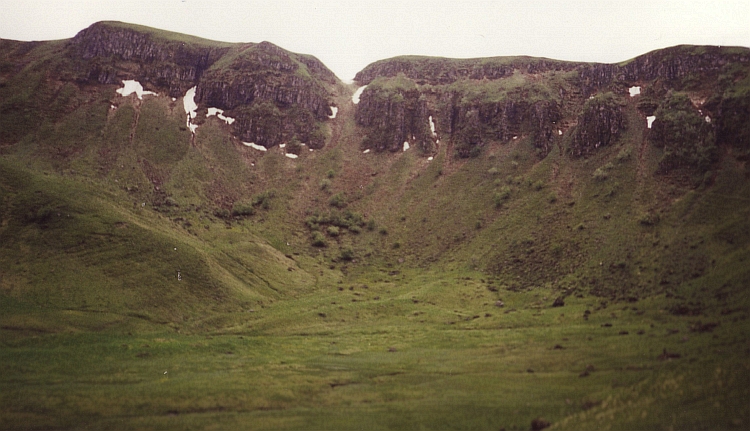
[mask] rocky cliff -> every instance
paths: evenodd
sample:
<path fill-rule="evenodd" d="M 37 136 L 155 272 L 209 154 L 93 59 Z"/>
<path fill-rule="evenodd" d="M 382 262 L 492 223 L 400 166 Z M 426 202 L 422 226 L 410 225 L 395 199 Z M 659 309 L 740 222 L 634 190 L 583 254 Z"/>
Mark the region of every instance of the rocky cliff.
<path fill-rule="evenodd" d="M 368 86 L 363 93 L 356 114 L 357 122 L 368 131 L 366 148 L 397 150 L 404 139 L 427 142 L 424 126 L 429 115 L 435 119 L 438 135 L 453 144 L 457 157 L 477 156 L 487 143 L 526 139 L 536 148 L 539 157 L 544 157 L 557 145 L 565 152 L 576 157 L 592 155 L 599 147 L 615 144 L 621 133 L 629 127 L 646 127 L 646 118 L 667 103 L 672 92 L 685 92 L 696 116 L 706 116 L 708 126 L 718 141 L 750 150 L 750 103 L 747 66 L 750 62 L 750 50 L 742 48 L 679 46 L 652 52 L 618 64 L 577 63 L 525 57 L 501 57 L 482 59 L 454 59 L 419 57 L 399 57 L 374 63 L 359 72 L 355 79 L 359 84 Z M 636 100 L 643 119 L 642 125 L 629 125 L 623 108 L 631 100 Z M 654 146 L 673 148 L 676 144 L 666 142 L 663 134 L 655 133 L 649 138 Z M 628 90 L 636 87 L 644 92 L 633 99 Z"/>
<path fill-rule="evenodd" d="M 331 112 L 332 87 L 338 82 L 336 76 L 315 57 L 291 53 L 268 42 L 256 44 L 232 44 L 215 42 L 123 23 L 104 22 L 95 24 L 76 35 L 68 44 L 68 53 L 76 80 L 83 83 L 93 81 L 103 84 L 117 84 L 126 79 L 139 80 L 147 89 L 181 98 L 190 87 L 197 86 L 195 100 L 200 106 L 221 108 L 236 119 L 232 129 L 238 137 L 269 147 L 295 139 L 310 143 L 314 147 L 321 147 L 324 143 L 320 125 Z"/>

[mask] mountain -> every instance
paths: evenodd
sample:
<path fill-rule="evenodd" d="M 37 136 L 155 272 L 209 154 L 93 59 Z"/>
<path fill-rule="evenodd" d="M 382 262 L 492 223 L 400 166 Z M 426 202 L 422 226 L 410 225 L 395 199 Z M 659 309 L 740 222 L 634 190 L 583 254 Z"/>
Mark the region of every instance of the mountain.
<path fill-rule="evenodd" d="M 0 365 L 0 425 L 3 429 L 308 428 L 610 429 L 741 429 L 750 423 L 748 386 L 750 246 L 750 48 L 678 45 L 616 64 L 579 63 L 528 57 L 465 59 L 407 56 L 378 61 L 364 68 L 348 86 L 312 56 L 290 52 L 268 42 L 229 44 L 118 22 L 100 22 L 68 40 L 37 42 L 0 41 Z"/>

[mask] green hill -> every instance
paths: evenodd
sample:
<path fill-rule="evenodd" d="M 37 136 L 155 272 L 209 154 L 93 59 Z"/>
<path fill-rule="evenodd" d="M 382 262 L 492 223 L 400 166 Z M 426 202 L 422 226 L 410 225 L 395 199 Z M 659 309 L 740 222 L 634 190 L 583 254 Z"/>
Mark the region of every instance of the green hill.
<path fill-rule="evenodd" d="M 350 100 L 356 86 L 343 84 L 315 57 L 289 52 L 272 44 L 227 44 L 121 23 L 95 23 L 69 41 L 0 43 L 0 429 L 525 429 L 742 429 L 748 426 L 750 271 L 750 172 L 747 166 L 750 130 L 750 49 L 683 46 L 648 53 L 621 64 L 576 63 L 525 57 L 456 60 L 413 56 L 377 61 L 358 74 L 355 82 L 366 86 L 357 105 Z M 122 96 L 115 91 L 131 79 L 155 94 Z M 197 109 L 191 118 L 183 101 L 194 86 Z"/>

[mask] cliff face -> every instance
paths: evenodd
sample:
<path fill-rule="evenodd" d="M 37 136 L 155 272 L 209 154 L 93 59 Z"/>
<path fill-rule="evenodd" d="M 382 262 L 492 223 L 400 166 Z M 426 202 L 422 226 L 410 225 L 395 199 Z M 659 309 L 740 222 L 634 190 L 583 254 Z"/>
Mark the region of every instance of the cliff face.
<path fill-rule="evenodd" d="M 564 152 L 577 157 L 591 155 L 600 147 L 614 144 L 627 127 L 645 127 L 646 123 L 629 125 L 624 112 L 629 101 L 635 101 L 642 116 L 651 115 L 667 102 L 670 93 L 688 92 L 695 112 L 708 117 L 718 141 L 750 150 L 750 98 L 748 70 L 750 66 L 750 49 L 679 46 L 649 53 L 620 64 L 575 63 L 524 57 L 493 58 L 466 60 L 420 57 L 400 57 L 373 63 L 358 73 L 355 79 L 359 84 L 369 84 L 363 93 L 357 111 L 357 123 L 368 130 L 367 148 L 397 150 L 406 135 L 424 141 L 423 125 L 430 114 L 435 118 L 439 135 L 454 145 L 456 156 L 463 157 L 476 156 L 487 143 L 528 139 L 540 157 L 545 157 L 557 144 Z M 653 145 L 663 149 L 667 144 L 659 133 L 649 137 Z M 643 95 L 633 100 L 627 90 L 633 86 L 643 87 Z M 401 109 L 410 101 L 421 101 L 418 109 Z M 400 89 L 410 86 L 409 93 Z"/>
<path fill-rule="evenodd" d="M 291 53 L 268 42 L 257 44 L 230 44 L 214 42 L 120 23 L 97 23 L 82 31 L 70 41 L 68 55 L 72 61 L 77 81 L 82 82 L 94 81 L 103 84 L 119 84 L 122 80 L 135 79 L 151 90 L 168 94 L 172 97 L 182 97 L 190 87 L 197 86 L 195 100 L 200 106 L 221 108 L 237 120 L 233 126 L 234 134 L 243 139 L 269 147 L 295 139 L 309 141 L 314 148 L 324 145 L 320 125 L 331 112 L 332 87 L 337 81 L 336 76 L 314 57 Z M 259 106 L 269 103 L 273 106 Z"/>
<path fill-rule="evenodd" d="M 406 141 L 427 153 L 433 152 L 441 139 L 446 139 L 452 142 L 459 157 L 469 157 L 478 155 L 484 145 L 492 141 L 504 141 L 518 138 L 523 135 L 529 137 L 541 155 L 548 154 L 558 136 L 558 123 L 562 117 L 562 107 L 558 95 L 545 86 L 541 86 L 514 71 L 507 72 L 508 78 L 493 80 L 459 80 L 446 85 L 432 84 L 418 84 L 439 76 L 448 76 L 463 68 L 449 67 L 446 75 L 432 69 L 426 80 L 420 76 L 414 80 L 402 72 L 392 78 L 378 78 L 372 81 L 361 95 L 356 114 L 357 123 L 369 130 L 363 147 L 379 150 L 398 151 Z M 405 69 L 398 61 L 392 70 L 385 64 L 378 65 L 381 71 Z M 487 72 L 490 68 L 486 67 L 480 70 Z M 416 74 L 414 67 L 409 73 Z"/>
<path fill-rule="evenodd" d="M 363 92 L 355 117 L 357 123 L 368 128 L 370 132 L 365 139 L 363 147 L 379 151 L 390 151 L 394 152 L 403 149 L 403 143 L 408 142 L 410 146 L 415 145 L 424 151 L 429 152 L 433 147 L 433 141 L 430 130 L 426 99 L 415 89 L 399 89 L 392 91 L 374 87 Z"/>
<path fill-rule="evenodd" d="M 680 87 L 690 83 L 681 81 L 692 78 L 705 80 L 715 78 L 727 64 L 750 65 L 750 51 L 743 48 L 724 48 L 709 46 L 694 47 L 690 46 L 677 46 L 656 51 L 639 56 L 627 62 L 616 64 L 596 64 L 582 65 L 577 68 L 581 81 L 581 86 L 586 96 L 617 81 L 631 83 L 635 83 L 658 80 Z"/>
<path fill-rule="evenodd" d="M 608 92 L 588 100 L 584 105 L 578 119 L 578 124 L 573 134 L 570 148 L 572 156 L 586 156 L 592 154 L 600 147 L 613 144 L 626 125 L 622 111 L 622 107 L 613 93 Z"/>
<path fill-rule="evenodd" d="M 76 59 L 89 60 L 80 64 L 78 72 L 84 80 L 94 80 L 103 84 L 119 84 L 122 79 L 138 79 L 144 83 L 149 83 L 155 88 L 165 90 L 171 97 L 180 97 L 199 80 L 203 72 L 220 58 L 229 50 L 228 46 L 216 47 L 201 43 L 191 43 L 159 38 L 153 34 L 140 29 L 123 26 L 113 23 L 97 23 L 78 33 L 70 42 L 70 56 Z"/>

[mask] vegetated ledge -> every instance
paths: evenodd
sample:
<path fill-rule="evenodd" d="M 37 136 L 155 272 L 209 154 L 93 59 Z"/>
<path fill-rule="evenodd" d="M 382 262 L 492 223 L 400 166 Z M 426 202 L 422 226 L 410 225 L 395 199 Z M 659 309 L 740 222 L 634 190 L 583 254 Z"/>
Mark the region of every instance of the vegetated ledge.
<path fill-rule="evenodd" d="M 556 71 L 578 71 L 582 81 L 585 96 L 589 95 L 596 88 L 608 85 L 615 80 L 635 82 L 642 80 L 653 80 L 659 78 L 671 81 L 696 73 L 716 72 L 728 63 L 750 63 L 750 49 L 742 47 L 728 47 L 680 45 L 672 47 L 656 50 L 617 64 L 577 62 L 525 56 L 513 56 L 461 59 L 420 56 L 400 56 L 373 62 L 355 75 L 354 81 L 361 85 L 367 85 L 378 77 L 394 77 L 401 74 L 422 84 L 449 84 L 462 79 L 480 80 L 485 79 L 499 79 L 511 76 L 517 72 L 532 74 Z"/>
<path fill-rule="evenodd" d="M 270 147 L 297 139 L 317 149 L 324 144 L 324 134 L 319 128 L 331 113 L 332 88 L 338 81 L 334 74 L 314 56 L 291 53 L 269 42 L 253 43 L 225 43 L 134 25 L 116 22 L 99 22 L 80 32 L 69 41 L 67 55 L 72 61 L 74 78 L 80 83 L 118 84 L 127 79 L 137 80 L 150 90 L 167 94 L 172 97 L 182 97 L 189 88 L 196 86 L 196 102 L 203 106 L 216 107 L 227 111 L 227 115 L 237 119 L 232 131 L 241 139 Z"/>

